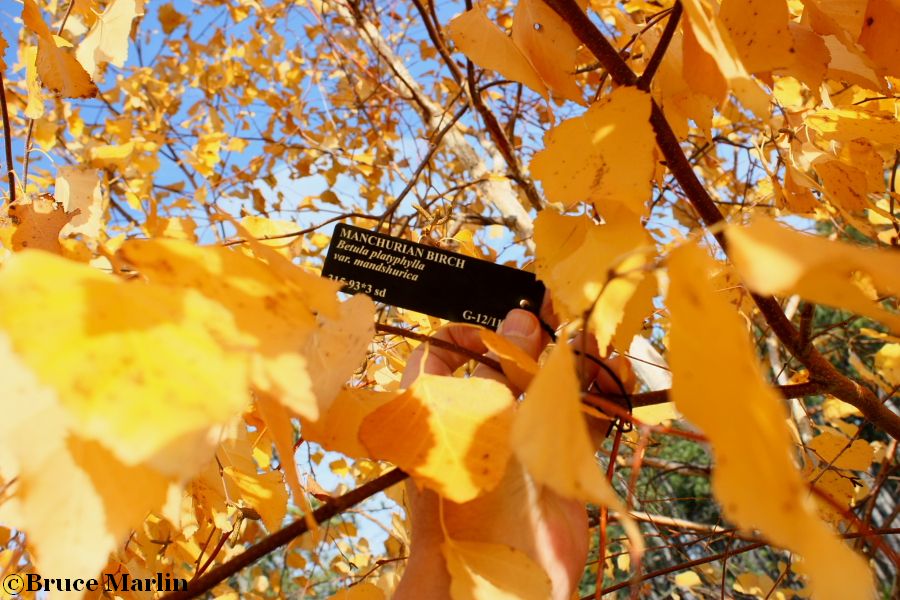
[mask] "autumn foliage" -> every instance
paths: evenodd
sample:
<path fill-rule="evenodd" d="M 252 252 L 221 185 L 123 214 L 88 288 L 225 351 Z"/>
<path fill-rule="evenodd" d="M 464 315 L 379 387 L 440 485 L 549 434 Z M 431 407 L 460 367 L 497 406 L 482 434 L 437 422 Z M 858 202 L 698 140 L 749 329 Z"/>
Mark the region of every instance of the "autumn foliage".
<path fill-rule="evenodd" d="M 866 599 L 898 593 L 897 440 L 900 435 L 900 206 L 900 102 L 900 4 L 895 0 L 489 0 L 483 2 L 288 0 L 23 0 L 6 3 L 0 41 L 6 186 L 0 219 L 0 571 L 57 578 L 163 575 L 191 581 L 184 593 L 117 592 L 122 597 L 389 599 L 403 574 L 412 539 L 404 479 L 441 496 L 442 554 L 456 599 L 549 598 L 548 575 L 520 548 L 480 541 L 455 520 L 454 507 L 505 489 L 515 476 L 590 507 L 592 544 L 580 596 Z M 339 293 L 340 284 L 319 275 L 332 224 L 340 221 L 533 272 L 547 287 L 556 339 L 536 361 L 490 330 L 478 334 L 491 355 L 473 358 L 451 376 L 424 374 L 407 387 L 400 380 L 410 354 L 446 324 L 433 317 Z M 612 394 L 582 380 L 586 361 L 603 359 L 626 391 Z M 473 373 L 478 364 L 502 370 L 519 396 L 504 385 Z M 536 499 L 508 493 L 510 514 Z"/>

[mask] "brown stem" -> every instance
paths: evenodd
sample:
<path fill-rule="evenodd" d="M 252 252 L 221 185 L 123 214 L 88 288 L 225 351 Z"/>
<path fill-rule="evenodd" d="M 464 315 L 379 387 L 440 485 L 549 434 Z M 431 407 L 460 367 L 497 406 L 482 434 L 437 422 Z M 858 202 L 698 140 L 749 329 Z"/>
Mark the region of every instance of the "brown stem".
<path fill-rule="evenodd" d="M 815 304 L 809 302 L 805 302 L 800 312 L 799 336 L 801 344 L 807 345 L 811 340 L 811 331 L 815 308 Z"/>
<path fill-rule="evenodd" d="M 804 383 L 783 385 L 781 386 L 774 386 L 774 389 L 780 393 L 783 398 L 787 399 L 804 397 L 821 393 L 823 388 L 821 385 L 813 382 L 806 382 Z M 669 390 L 658 390 L 631 395 L 630 398 L 633 408 L 655 405 L 671 401 Z M 601 397 L 612 399 L 621 399 L 620 395 L 609 393 L 600 393 Z"/>
<path fill-rule="evenodd" d="M 666 26 L 656 47 L 644 71 L 637 81 L 637 87 L 647 92 L 660 65 L 677 29 L 683 9 L 680 1 L 676 1 L 669 16 Z"/>
<path fill-rule="evenodd" d="M 417 182 L 420 175 L 430 162 L 433 156 L 439 148 L 443 139 L 448 132 L 453 129 L 458 120 L 464 115 L 469 106 L 464 106 L 453 116 L 449 123 L 436 133 L 432 139 L 429 150 L 412 175 L 408 183 L 393 202 L 389 205 L 380 219 L 377 228 L 389 220 L 409 192 L 413 189 Z"/>
<path fill-rule="evenodd" d="M 14 204 L 16 199 L 15 186 L 15 175 L 13 167 L 10 123 L 7 102 L 5 92 L 5 84 L 2 72 L 0 72 L 0 112 L 2 112 L 2 120 L 4 132 L 4 139 L 5 155 L 8 179 L 10 204 Z"/>
<path fill-rule="evenodd" d="M 381 323 L 375 323 L 376 331 L 400 336 L 426 343 L 460 354 L 483 364 L 502 374 L 502 368 L 499 362 L 476 352 L 449 342 L 430 336 L 414 332 L 404 328 Z"/>
<path fill-rule="evenodd" d="M 307 520 L 302 517 L 250 547 L 240 554 L 225 562 L 189 583 L 186 590 L 173 592 L 164 596 L 159 600 L 185 600 L 200 596 L 246 567 L 297 537 L 308 531 Z M 323 505 L 314 511 L 312 516 L 317 523 L 323 523 L 353 506 L 407 478 L 407 474 L 398 469 L 394 469 L 377 478 Z"/>
<path fill-rule="evenodd" d="M 347 213 L 335 216 L 307 228 L 283 234 L 260 236 L 262 237 L 254 238 L 258 241 L 264 241 L 284 239 L 306 235 L 315 231 L 331 223 L 350 218 L 370 219 L 374 220 L 381 217 L 367 214 L 354 212 L 355 213 Z M 248 243 L 248 239 L 238 238 L 220 244 L 226 247 Z"/>
<path fill-rule="evenodd" d="M 756 542 L 731 550 L 701 558 L 681 563 L 644 574 L 637 579 L 637 581 L 647 581 L 657 577 L 689 569 L 701 565 L 721 560 L 765 546 L 767 542 Z M 893 528 L 880 530 L 871 530 L 864 532 L 856 532 L 840 535 L 844 539 L 853 539 L 861 537 L 869 537 L 898 534 L 900 529 Z M 630 579 L 602 589 L 602 594 L 607 594 L 624 588 L 632 584 L 634 580 Z M 593 596 L 584 596 L 581 600 L 593 600 Z"/>
<path fill-rule="evenodd" d="M 751 294 L 764 318 L 786 349 L 810 371 L 812 381 L 821 385 L 823 390 L 858 408 L 868 420 L 895 438 L 900 438 L 900 417 L 879 401 L 873 392 L 843 375 L 809 343 L 803 344 L 799 334 L 773 297 Z M 707 228 L 724 223 L 724 217 L 693 170 L 663 112 L 654 100 L 652 104 L 650 123 L 655 132 L 657 144 L 665 158 L 668 167 Z M 633 86 L 637 84 L 637 76 L 574 0 L 546 0 L 547 4 L 567 22 L 581 42 L 587 46 L 618 85 Z M 724 235 L 720 230 L 715 232 L 715 237 L 727 254 L 728 249 Z"/>
<path fill-rule="evenodd" d="M 513 178 L 522 188 L 532 208 L 539 212 L 543 209 L 543 203 L 532 181 L 524 177 L 519 160 L 514 151 L 512 144 L 495 116 L 484 103 L 481 97 L 481 91 L 476 88 L 474 74 L 474 67 L 472 61 L 467 61 L 467 77 L 468 93 L 474 107 L 483 120 L 490 135 L 512 172 Z"/>

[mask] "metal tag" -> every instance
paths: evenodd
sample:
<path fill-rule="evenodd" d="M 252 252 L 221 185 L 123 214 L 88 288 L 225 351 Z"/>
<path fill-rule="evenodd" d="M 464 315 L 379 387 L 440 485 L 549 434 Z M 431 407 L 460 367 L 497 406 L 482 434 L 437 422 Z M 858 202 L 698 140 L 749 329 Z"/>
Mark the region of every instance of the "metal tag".
<path fill-rule="evenodd" d="M 377 301 L 457 322 L 468 322 L 496 329 L 511 308 L 522 308 L 538 314 L 544 294 L 544 286 L 536 278 L 534 274 L 438 248 L 343 224 L 337 224 L 328 250 L 322 274 L 344 284 L 343 291 L 350 293 L 363 293 Z"/>

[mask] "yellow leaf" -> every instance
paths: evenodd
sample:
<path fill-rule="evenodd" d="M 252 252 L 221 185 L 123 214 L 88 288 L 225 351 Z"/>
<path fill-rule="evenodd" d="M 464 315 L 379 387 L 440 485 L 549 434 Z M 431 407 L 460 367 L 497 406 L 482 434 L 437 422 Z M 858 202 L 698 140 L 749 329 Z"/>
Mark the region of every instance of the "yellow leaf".
<path fill-rule="evenodd" d="M 95 78 L 100 74 L 100 68 L 101 64 L 108 62 L 120 67 L 124 65 L 128 56 L 128 45 L 134 19 L 142 17 L 144 13 L 144 0 L 112 0 L 79 45 L 76 54 L 77 59 L 88 73 Z"/>
<path fill-rule="evenodd" d="M 812 22 L 816 31 L 820 30 L 823 34 L 828 33 L 835 34 L 839 32 L 848 34 L 849 37 L 855 40 L 861 32 L 867 0 L 802 0 L 804 9 L 809 12 L 808 16 Z"/>
<path fill-rule="evenodd" d="M 447 34 L 465 55 L 482 68 L 494 70 L 508 78 L 522 83 L 547 98 L 549 88 L 556 96 L 583 104 L 582 92 L 576 81 L 577 52 L 581 44 L 564 20 L 541 0 L 521 0 L 516 7 L 513 18 L 511 40 L 489 20 L 483 7 L 478 6 L 454 18 L 448 27 Z"/>
<path fill-rule="evenodd" d="M 564 20 L 542 0 L 519 0 L 514 11 L 512 29 L 512 39 L 531 64 L 548 88 L 557 96 L 579 103 L 584 104 L 582 93 L 575 79 L 577 60 L 576 52 L 581 43 Z"/>
<path fill-rule="evenodd" d="M 526 389 L 539 369 L 537 362 L 527 353 L 508 339 L 490 330 L 479 328 L 479 334 L 486 347 L 496 356 L 500 363 L 504 374 L 516 390 L 522 391 Z"/>
<path fill-rule="evenodd" d="M 790 16 L 786 0 L 722 0 L 719 16 L 734 45 L 743 64 L 750 73 L 766 72 L 790 66 L 794 61 L 793 39 L 789 28 Z"/>
<path fill-rule="evenodd" d="M 189 217 L 155 217 L 151 214 L 145 224 L 147 230 L 151 237 L 156 237 L 168 238 L 193 242 L 197 241 L 195 220 Z"/>
<path fill-rule="evenodd" d="M 50 152 L 56 146 L 57 142 L 57 134 L 59 130 L 58 123 L 54 120 L 41 118 L 34 122 L 32 131 L 34 140 L 42 150 Z"/>
<path fill-rule="evenodd" d="M 808 89 L 816 95 L 827 74 L 829 62 L 831 58 L 826 42 L 818 35 L 806 26 L 794 23 L 789 24 L 792 41 L 792 45 L 789 54 L 792 60 L 785 72 L 792 75 L 805 84 Z"/>
<path fill-rule="evenodd" d="M 67 213 L 73 213 L 78 212 L 63 229 L 62 234 L 81 234 L 93 240 L 99 238 L 103 227 L 106 208 L 106 203 L 101 191 L 99 177 L 96 171 L 82 167 L 62 166 L 57 171 L 55 195 L 57 200 L 61 203 Z"/>
<path fill-rule="evenodd" d="M 826 430 L 814 438 L 807 444 L 826 464 L 838 469 L 845 469 L 867 471 L 871 465 L 874 456 L 874 452 L 870 444 L 864 440 L 858 439 L 851 442 L 848 437 L 836 431 Z"/>
<path fill-rule="evenodd" d="M 696 572 L 692 571 L 686 571 L 675 576 L 674 580 L 676 585 L 682 587 L 691 588 L 702 584 L 702 580 Z"/>
<path fill-rule="evenodd" d="M 114 166 L 123 169 L 129 166 L 132 161 L 132 156 L 135 150 L 135 142 L 131 141 L 126 143 L 118 145 L 107 144 L 90 147 L 89 153 L 91 165 L 100 168 Z"/>
<path fill-rule="evenodd" d="M 759 573 L 744 573 L 737 576 L 735 583 L 733 585 L 734 590 L 738 592 L 760 598 L 766 598 L 775 586 L 775 582 L 769 576 Z M 774 600 L 776 595 L 768 596 Z"/>
<path fill-rule="evenodd" d="M 24 0 L 22 18 L 26 27 L 38 35 L 37 70 L 43 85 L 59 93 L 64 97 L 75 98 L 84 98 L 96 96 L 98 90 L 89 76 L 69 48 L 60 47 L 64 40 L 53 35 L 41 16 L 40 10 L 33 0 Z"/>
<path fill-rule="evenodd" d="M 813 167 L 821 179 L 826 192 L 836 205 L 848 211 L 859 211 L 868 208 L 869 204 L 866 196 L 867 178 L 864 172 L 839 160 L 827 159 L 816 162 Z"/>
<path fill-rule="evenodd" d="M 652 319 L 655 308 L 653 302 L 658 290 L 657 280 L 653 273 L 644 276 L 625 305 L 620 324 L 616 329 L 612 341 L 614 347 L 621 353 L 627 353 L 634 337 L 640 334 L 646 319 Z"/>
<path fill-rule="evenodd" d="M 503 476 L 510 454 L 508 438 L 513 415 L 514 400 L 507 387 L 495 381 L 479 378 L 464 379 L 422 374 L 410 388 L 366 417 L 359 431 L 359 438 L 372 457 L 389 461 L 406 471 L 420 483 L 454 502 L 465 502 L 496 486 Z"/>
<path fill-rule="evenodd" d="M 866 176 L 866 185 L 864 189 L 869 193 L 883 194 L 886 188 L 884 178 L 884 162 L 872 143 L 865 139 L 856 139 L 843 144 L 840 155 L 841 160 L 862 171 Z"/>
<path fill-rule="evenodd" d="M 0 72 L 6 72 L 7 66 L 5 60 L 5 54 L 8 47 L 8 44 L 5 39 L 1 34 L 0 36 Z"/>
<path fill-rule="evenodd" d="M 294 497 L 294 502 L 308 514 L 308 504 L 303 487 L 300 482 L 295 459 L 294 430 L 290 413 L 281 403 L 265 394 L 257 393 L 256 405 L 259 415 L 263 421 L 278 453 L 280 465 L 290 489 Z M 309 529 L 315 529 L 312 521 Z"/>
<path fill-rule="evenodd" d="M 564 497 L 600 504 L 625 513 L 622 503 L 602 473 L 592 447 L 587 425 L 581 410 L 580 391 L 572 349 L 564 342 L 560 342 L 552 350 L 546 362 L 533 380 L 517 413 L 513 425 L 511 439 L 515 455 L 537 482 L 547 486 Z M 635 525 L 627 516 L 622 522 L 634 546 L 640 548 L 642 541 Z"/>
<path fill-rule="evenodd" d="M 332 600 L 384 600 L 385 596 L 383 591 L 375 585 L 367 582 L 363 582 L 338 592 L 329 599 Z"/>
<path fill-rule="evenodd" d="M 158 14 L 158 18 L 162 27 L 164 33 L 168 35 L 186 21 L 186 17 L 175 9 L 173 3 L 169 2 L 160 6 Z"/>
<path fill-rule="evenodd" d="M 721 74 L 731 90 L 744 106 L 760 118 L 766 118 L 768 114 L 769 99 L 759 85 L 750 76 L 721 19 L 711 11 L 703 0 L 685 0 L 683 4 L 687 21 L 699 47 L 715 61 Z M 690 63 L 685 61 L 685 69 L 690 69 Z"/>
<path fill-rule="evenodd" d="M 532 65 L 512 40 L 489 20 L 483 7 L 479 5 L 474 8 L 454 18 L 447 26 L 447 35 L 461 52 L 480 67 L 496 71 L 505 78 L 522 83 L 547 98 L 547 89 Z"/>
<path fill-rule="evenodd" d="M 868 0 L 866 12 L 858 42 L 865 50 L 868 56 L 888 74 L 895 77 L 900 76 L 900 39 L 897 34 L 900 24 L 900 7 L 895 0 Z"/>
<path fill-rule="evenodd" d="M 455 600 L 544 600 L 551 597 L 551 585 L 548 577 L 541 567 L 522 552 L 506 545 L 482 542 L 459 541 L 448 539 L 442 544 L 441 549 L 451 576 L 450 597 Z"/>
<path fill-rule="evenodd" d="M 867 296 L 852 276 L 855 271 L 867 275 L 878 291 L 892 295 L 900 294 L 900 257 L 893 251 L 858 247 L 851 244 L 798 233 L 786 228 L 767 218 L 757 218 L 748 227 L 728 226 L 726 230 L 731 257 L 742 278 L 750 289 L 761 294 L 797 294 L 812 302 L 839 307 L 882 321 L 895 331 L 900 331 L 900 317 L 886 311 Z"/>
<path fill-rule="evenodd" d="M 33 46 L 29 46 L 24 49 L 23 55 L 23 59 L 26 69 L 27 104 L 25 110 L 26 117 L 33 119 L 38 119 L 43 115 L 44 109 L 44 104 L 43 95 L 40 84 L 38 80 L 37 63 L 37 47 Z"/>
<path fill-rule="evenodd" d="M 881 347 L 875 355 L 875 366 L 880 376 L 892 386 L 896 387 L 900 387 L 900 343 L 888 343 Z"/>
<path fill-rule="evenodd" d="M 127 283 L 89 267 L 42 252 L 30 251 L 9 258 L 0 273 L 0 328 L 10 336 L 15 349 L 42 382 L 56 390 L 61 404 L 70 412 L 82 437 L 103 443 L 126 465 L 144 462 L 170 474 L 192 472 L 198 462 L 205 463 L 210 429 L 236 415 L 246 403 L 246 370 L 239 357 L 223 350 L 210 332 L 229 319 L 228 313 L 196 292 L 134 282 Z M 185 452 L 196 454 L 196 458 L 185 460 Z"/>
<path fill-rule="evenodd" d="M 688 31 L 690 26 L 686 24 L 683 36 L 676 33 L 653 81 L 653 92 L 678 138 L 685 138 L 688 134 L 688 120 L 693 120 L 702 131 L 710 131 L 712 112 L 715 107 L 727 93 L 727 86 L 713 61 L 694 42 L 690 50 L 697 52 L 688 62 Z M 711 85 L 719 86 L 708 93 L 704 92 L 704 88 Z M 697 79 L 701 85 L 694 84 L 693 79 Z"/>
<path fill-rule="evenodd" d="M 689 88 L 711 99 L 715 105 L 720 105 L 728 96 L 729 83 L 720 69 L 715 59 L 700 43 L 690 20 L 686 18 L 683 22 L 683 58 L 681 72 L 685 82 Z"/>
<path fill-rule="evenodd" d="M 317 317 L 317 327 L 303 348 L 306 358 L 306 368 L 311 378 L 311 389 L 321 409 L 326 409 L 353 373 L 362 365 L 370 343 L 375 333 L 375 305 L 368 296 L 359 294 L 338 305 L 338 314 L 333 317 L 320 313 Z M 285 385 L 289 385 L 294 375 L 289 371 L 284 374 Z M 309 414 L 298 410 L 298 414 L 310 418 Z M 324 280 L 315 278 L 317 284 Z"/>
<path fill-rule="evenodd" d="M 271 247 L 287 258 L 294 258 L 300 255 L 302 248 L 302 238 L 296 235 L 292 236 L 285 235 L 297 232 L 299 229 L 297 225 L 291 221 L 271 219 L 251 215 L 243 218 L 241 223 L 260 243 Z M 267 240 L 274 237 L 278 239 Z"/>
<path fill-rule="evenodd" d="M 345 389 L 339 393 L 326 412 L 316 421 L 302 420 L 302 434 L 305 439 L 319 444 L 326 449 L 341 453 L 352 458 L 368 458 L 368 452 L 358 438 L 359 429 L 366 417 L 385 404 L 397 398 L 398 392 L 381 392 L 359 389 Z"/>
<path fill-rule="evenodd" d="M 829 395 L 825 399 L 822 405 L 823 415 L 828 423 L 833 423 L 849 416 L 861 416 L 860 410 L 855 407 L 834 397 Z"/>
<path fill-rule="evenodd" d="M 588 216 L 568 217 L 549 209 L 541 212 L 535 222 L 536 273 L 552 293 L 555 309 L 567 318 L 579 318 L 586 310 L 592 310 L 590 318 L 591 327 L 598 341 L 598 346 L 604 355 L 633 295 L 646 276 L 643 267 L 648 261 L 647 251 L 654 246 L 636 218 L 629 211 L 617 210 L 604 225 L 595 225 Z M 584 269 L 586 264 L 592 265 L 591 269 Z"/>
<path fill-rule="evenodd" d="M 40 573 L 57 573 L 59 577 L 94 577 L 103 568 L 110 554 L 146 516 L 147 512 L 160 506 L 165 501 L 168 479 L 147 465 L 128 466 L 99 443 L 83 439 L 80 420 L 68 410 L 58 392 L 38 380 L 36 371 L 13 351 L 10 338 L 0 332 L 0 376 L 4 383 L 4 393 L 0 395 L 0 404 L 5 416 L 0 422 L 0 461 L 6 481 L 15 480 L 0 504 L 0 521 L 25 532 L 32 559 Z M 67 360 L 54 350 L 53 360 Z M 53 261 L 62 260 L 46 254 Z M 7 312 L 8 305 L 1 303 Z"/>
<path fill-rule="evenodd" d="M 649 122 L 651 101 L 649 95 L 635 88 L 623 87 L 615 90 L 601 101 L 591 106 L 585 114 L 565 121 L 544 135 L 544 149 L 535 154 L 530 165 L 533 176 L 540 180 L 549 199 L 570 207 L 582 201 L 592 202 L 605 217 L 612 207 L 623 205 L 637 216 L 646 215 L 654 167 L 655 138 Z"/>
<path fill-rule="evenodd" d="M 805 119 L 805 123 L 826 140 L 845 142 L 864 137 L 874 144 L 900 145 L 900 122 L 896 118 L 893 112 L 871 109 L 860 106 L 856 107 L 823 108 L 810 112 Z"/>
<path fill-rule="evenodd" d="M 60 254 L 62 250 L 59 241 L 61 231 L 76 215 L 72 213 L 67 213 L 62 204 L 55 201 L 52 196 L 47 195 L 33 198 L 30 203 L 18 203 L 10 206 L 8 210 L 9 215 L 16 227 L 11 239 L 14 251 L 19 251 L 27 249 L 38 249 Z"/>
<path fill-rule="evenodd" d="M 848 81 L 865 89 L 875 90 L 880 89 L 884 86 L 883 78 L 879 77 L 870 59 L 864 54 L 859 46 L 852 40 L 831 35 L 826 35 L 823 39 L 831 59 L 828 65 L 827 76 L 832 79 Z M 812 6 L 808 2 L 807 7 Z"/>
<path fill-rule="evenodd" d="M 229 498 L 234 502 L 241 501 L 248 506 L 252 507 L 261 517 L 268 531 L 273 532 L 280 528 L 287 510 L 287 492 L 281 474 L 275 471 L 259 474 L 254 472 L 250 474 L 241 471 L 231 466 L 226 466 L 222 472 L 229 492 Z"/>
<path fill-rule="evenodd" d="M 792 443 L 782 399 L 764 382 L 743 321 L 725 299 L 717 295 L 705 276 L 712 269 L 711 260 L 695 245 L 687 245 L 673 252 L 669 260 L 670 282 L 668 301 L 671 314 L 670 363 L 673 374 L 672 397 L 679 411 L 709 437 L 715 457 L 713 489 L 726 517 L 741 528 L 757 529 L 772 542 L 801 554 L 808 565 L 815 597 L 836 600 L 852 597 L 870 597 L 874 591 L 866 563 L 839 540 L 817 516 L 803 479 L 791 459 Z M 755 492 L 765 488 L 765 495 Z"/>
<path fill-rule="evenodd" d="M 191 287 L 227 309 L 234 316 L 215 332 L 225 347 L 246 355 L 255 388 L 276 397 L 298 414 L 313 419 L 317 418 L 320 408 L 325 408 L 359 364 L 374 333 L 374 305 L 366 296 L 356 296 L 346 303 L 338 303 L 335 296 L 338 284 L 306 272 L 290 263 L 270 248 L 264 249 L 274 253 L 269 258 L 286 261 L 278 271 L 262 261 L 223 247 L 202 248 L 182 241 L 161 239 L 148 241 L 128 241 L 121 248 L 120 255 L 152 282 L 175 287 Z"/>
<path fill-rule="evenodd" d="M 197 142 L 193 149 L 191 162 L 200 173 L 206 177 L 212 176 L 215 172 L 215 168 L 218 164 L 220 160 L 220 152 L 225 141 L 228 136 L 222 132 L 210 132 L 202 135 L 198 137 Z"/>

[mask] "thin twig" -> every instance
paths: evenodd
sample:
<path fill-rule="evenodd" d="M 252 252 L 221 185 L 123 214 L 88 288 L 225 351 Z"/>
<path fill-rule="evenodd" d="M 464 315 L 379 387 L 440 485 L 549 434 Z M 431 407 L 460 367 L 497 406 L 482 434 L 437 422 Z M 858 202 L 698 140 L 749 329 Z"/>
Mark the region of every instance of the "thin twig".
<path fill-rule="evenodd" d="M 4 132 L 4 139 L 5 155 L 9 188 L 10 205 L 16 202 L 15 183 L 15 176 L 12 159 L 12 150 L 10 124 L 8 109 L 5 91 L 5 83 L 2 72 L 0 72 L 0 112 L 2 112 L 2 120 Z"/>
<path fill-rule="evenodd" d="M 367 213 L 347 213 L 335 216 L 324 221 L 301 230 L 277 235 L 266 235 L 254 239 L 257 241 L 263 241 L 276 240 L 302 236 L 313 232 L 331 223 L 349 218 L 355 218 L 374 219 L 379 218 L 368 214 Z M 222 246 L 230 246 L 248 243 L 249 240 L 239 238 L 221 243 Z"/>
<path fill-rule="evenodd" d="M 805 302 L 800 312 L 800 317 L 799 334 L 801 343 L 805 345 L 810 342 L 811 329 L 812 325 L 815 307 L 815 303 Z"/>
<path fill-rule="evenodd" d="M 754 550 L 767 545 L 767 543 L 761 541 L 713 555 L 677 564 L 644 574 L 640 577 L 638 581 L 647 581 L 657 577 L 689 569 L 701 565 L 713 562 Z M 887 535 L 895 535 L 900 533 L 900 528 L 891 528 L 893 529 L 872 530 L 865 532 L 857 532 L 840 535 L 844 539 L 853 539 L 863 537 L 873 537 Z M 604 595 L 624 588 L 631 584 L 631 579 L 606 587 L 601 591 Z M 582 600 L 593 600 L 593 595 L 582 597 Z"/>
<path fill-rule="evenodd" d="M 483 364 L 502 374 L 502 368 L 499 362 L 476 352 L 449 342 L 430 336 L 414 332 L 403 328 L 382 323 L 375 323 L 376 331 L 400 336 L 426 343 L 460 354 Z"/>
<path fill-rule="evenodd" d="M 280 530 L 264 538 L 244 551 L 189 583 L 186 590 L 173 592 L 164 596 L 159 600 L 185 600 L 203 595 L 217 585 L 268 554 L 308 531 L 306 517 L 301 517 Z M 373 480 L 323 505 L 314 511 L 312 515 L 315 522 L 322 523 L 328 520 L 370 497 L 407 478 L 407 474 L 399 469 L 394 469 Z"/>
<path fill-rule="evenodd" d="M 210 565 L 212 564 L 216 557 L 224 546 L 229 537 L 228 533 L 222 531 L 220 534 L 220 538 L 213 550 L 203 565 L 197 569 L 192 580 L 193 581 L 201 577 L 204 572 L 206 572 Z"/>
<path fill-rule="evenodd" d="M 432 140 L 429 150 L 415 171 L 407 184 L 397 197 L 385 211 L 381 217 L 376 227 L 380 229 L 383 224 L 391 217 L 400 205 L 408 193 L 413 189 L 417 182 L 418 178 L 430 162 L 432 157 L 438 150 L 445 135 L 455 126 L 457 122 L 465 113 L 468 109 L 468 105 L 465 105 L 455 114 L 449 123 L 436 133 Z"/>
<path fill-rule="evenodd" d="M 649 90 L 652 81 L 660 65 L 677 29 L 683 9 L 680 1 L 676 1 L 669 16 L 666 26 L 656 47 L 644 71 L 637 81 L 637 87 L 645 91 Z"/>

